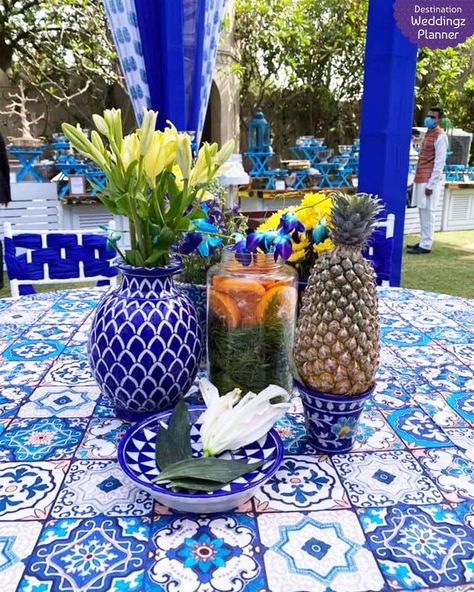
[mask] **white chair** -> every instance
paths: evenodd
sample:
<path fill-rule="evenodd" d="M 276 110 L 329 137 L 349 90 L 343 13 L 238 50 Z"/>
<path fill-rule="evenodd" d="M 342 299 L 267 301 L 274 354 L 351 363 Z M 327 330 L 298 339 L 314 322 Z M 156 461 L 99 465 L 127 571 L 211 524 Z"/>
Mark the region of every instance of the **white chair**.
<path fill-rule="evenodd" d="M 378 221 L 375 226 L 375 230 L 370 240 L 365 254 L 368 259 L 372 261 L 377 277 L 377 284 L 383 286 L 390 286 L 391 265 L 393 248 L 395 220 L 395 215 L 392 213 L 387 215 L 386 219 Z"/>

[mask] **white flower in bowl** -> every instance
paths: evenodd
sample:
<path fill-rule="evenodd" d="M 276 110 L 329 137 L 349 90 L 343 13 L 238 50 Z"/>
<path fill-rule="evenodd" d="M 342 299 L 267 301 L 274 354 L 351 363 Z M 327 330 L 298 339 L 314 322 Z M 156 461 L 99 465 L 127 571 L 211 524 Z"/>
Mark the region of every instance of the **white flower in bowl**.
<path fill-rule="evenodd" d="M 241 389 L 235 389 L 221 397 L 216 387 L 206 377 L 199 380 L 199 386 L 207 408 L 202 417 L 202 424 L 200 433 L 203 445 L 204 456 L 214 456 L 226 450 L 236 450 L 260 439 L 272 428 L 275 422 L 286 414 L 290 408 L 289 397 L 287 391 L 281 387 L 274 385 L 269 386 L 257 394 L 250 392 L 241 398 Z M 277 399 L 276 404 L 270 401 Z"/>

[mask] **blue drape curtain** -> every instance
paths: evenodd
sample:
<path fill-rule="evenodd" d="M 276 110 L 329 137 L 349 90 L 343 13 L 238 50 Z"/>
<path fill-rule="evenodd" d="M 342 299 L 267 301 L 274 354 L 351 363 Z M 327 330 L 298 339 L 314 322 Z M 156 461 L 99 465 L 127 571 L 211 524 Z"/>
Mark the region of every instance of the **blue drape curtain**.
<path fill-rule="evenodd" d="M 108 19 L 137 120 L 140 121 L 142 107 L 147 106 L 159 111 L 158 128 L 162 129 L 169 119 L 181 131 L 193 131 L 199 144 L 204 124 L 210 93 L 222 20 L 224 15 L 226 0 L 104 0 Z"/>

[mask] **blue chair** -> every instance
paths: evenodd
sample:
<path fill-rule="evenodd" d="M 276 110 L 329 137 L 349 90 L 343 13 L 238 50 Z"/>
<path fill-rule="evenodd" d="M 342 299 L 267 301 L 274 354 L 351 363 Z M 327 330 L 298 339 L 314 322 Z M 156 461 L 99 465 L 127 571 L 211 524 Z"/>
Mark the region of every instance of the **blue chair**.
<path fill-rule="evenodd" d="M 109 246 L 106 234 L 99 230 L 75 231 L 22 231 L 12 228 L 10 222 L 4 222 L 4 243 L 5 261 L 10 283 L 12 297 L 16 298 L 22 295 L 35 294 L 33 284 L 69 283 L 98 281 L 98 285 L 116 285 L 118 269 L 111 264 L 116 256 L 115 250 Z M 109 231 L 114 231 L 115 225 L 113 221 L 109 225 Z"/>
<path fill-rule="evenodd" d="M 369 244 L 364 254 L 372 263 L 376 273 L 378 285 L 386 286 L 390 286 L 390 281 L 392 258 L 394 238 L 395 214 L 388 214 L 386 219 L 378 222 L 369 242 Z"/>

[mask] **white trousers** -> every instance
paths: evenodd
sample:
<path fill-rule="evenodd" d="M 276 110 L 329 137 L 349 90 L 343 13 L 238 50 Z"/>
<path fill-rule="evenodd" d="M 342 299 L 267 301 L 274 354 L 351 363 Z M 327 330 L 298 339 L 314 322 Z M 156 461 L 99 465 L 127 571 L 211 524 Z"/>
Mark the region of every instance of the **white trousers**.
<path fill-rule="evenodd" d="M 435 225 L 435 214 L 434 210 L 429 209 L 425 208 L 419 208 L 420 230 L 420 247 L 426 249 L 431 250 L 433 242 Z"/>
<path fill-rule="evenodd" d="M 426 249 L 431 250 L 433 242 L 435 226 L 435 212 L 437 205 L 440 192 L 440 183 L 433 188 L 433 193 L 428 198 L 425 194 L 426 183 L 415 183 L 413 186 L 413 191 L 412 204 L 418 206 L 420 225 L 420 247 Z"/>

